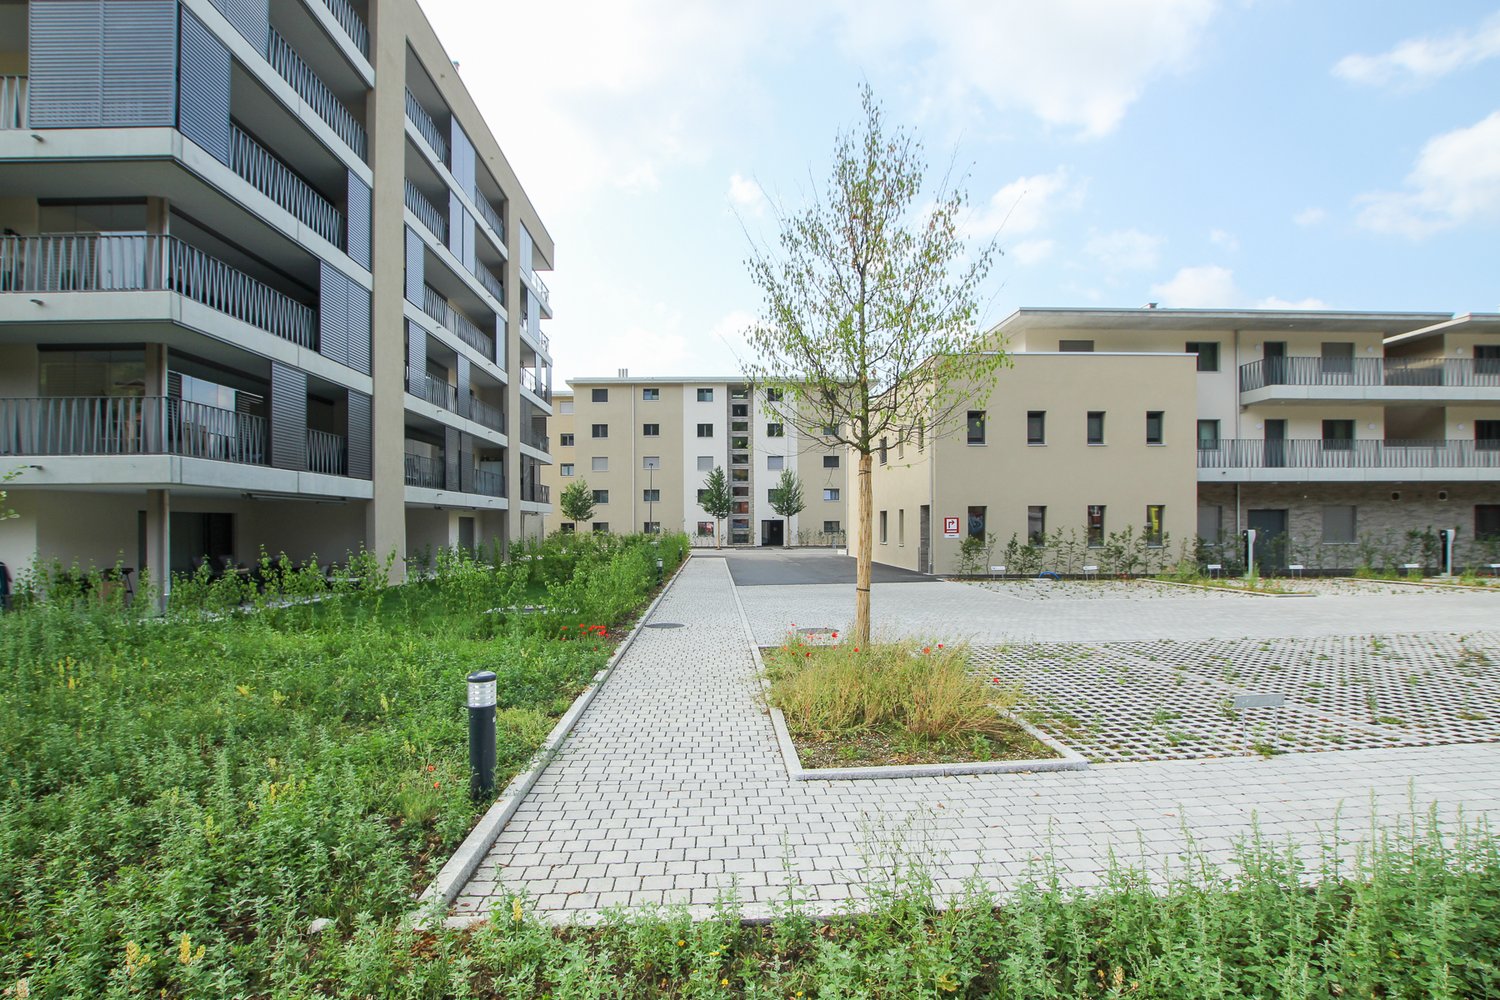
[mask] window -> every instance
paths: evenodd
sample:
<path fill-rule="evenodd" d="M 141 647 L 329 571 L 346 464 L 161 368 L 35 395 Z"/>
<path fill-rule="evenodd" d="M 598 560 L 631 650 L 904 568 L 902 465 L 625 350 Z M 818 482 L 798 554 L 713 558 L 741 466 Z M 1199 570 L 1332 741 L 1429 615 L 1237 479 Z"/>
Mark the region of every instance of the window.
<path fill-rule="evenodd" d="M 660 460 L 660 456 L 643 456 L 642 468 L 646 470 L 657 470 L 661 468 Z"/>
<path fill-rule="evenodd" d="M 1218 372 L 1220 368 L 1219 360 L 1220 344 L 1216 342 L 1187 342 L 1185 349 L 1186 353 L 1197 354 L 1197 372 Z"/>
<path fill-rule="evenodd" d="M 776 455 L 769 455 L 767 458 L 767 467 L 768 471 L 780 471 L 784 469 L 784 456 Z"/>
<path fill-rule="evenodd" d="M 749 448 L 749 440 L 748 436 L 735 436 L 731 438 L 731 448 L 737 450 Z"/>
<path fill-rule="evenodd" d="M 1476 450 L 1493 451 L 1500 450 L 1500 420 L 1474 420 Z"/>
<path fill-rule="evenodd" d="M 1094 340 L 1059 340 L 1059 352 L 1081 352 L 1085 353 L 1094 351 Z"/>
<path fill-rule="evenodd" d="M 713 456 L 701 455 L 697 456 L 696 465 L 697 470 L 703 472 L 711 472 L 714 467 Z"/>
<path fill-rule="evenodd" d="M 597 489 L 593 491 L 593 499 L 596 504 L 608 504 L 609 500 L 609 491 L 606 489 Z"/>
<path fill-rule="evenodd" d="M 1474 367 L 1476 374 L 1485 375 L 1500 375 L 1500 344 L 1483 344 L 1474 346 Z"/>
<path fill-rule="evenodd" d="M 574 413 L 574 401 L 569 398 L 558 400 L 559 406 L 559 415 L 569 415 Z"/>
<path fill-rule="evenodd" d="M 1046 535 L 1046 506 L 1028 506 L 1027 539 L 1029 544 L 1038 545 L 1044 543 Z"/>
<path fill-rule="evenodd" d="M 1163 443 L 1163 411 L 1146 411 L 1146 444 L 1151 445 L 1159 445 Z"/>
<path fill-rule="evenodd" d="M 608 424 L 593 424 L 591 427 L 591 434 L 592 438 L 599 439 L 608 437 Z"/>
<path fill-rule="evenodd" d="M 592 522 L 592 530 L 596 533 L 607 533 L 609 530 L 608 522 Z"/>
<path fill-rule="evenodd" d="M 738 498 L 741 497 L 749 497 L 749 486 L 731 486 L 731 495 Z"/>
<path fill-rule="evenodd" d="M 595 403 L 604 403 L 608 402 L 608 388 L 593 388 L 591 391 L 591 401 Z"/>
<path fill-rule="evenodd" d="M 1104 431 L 1105 411 L 1089 411 L 1087 415 L 1087 443 L 1091 445 L 1104 445 Z"/>
<path fill-rule="evenodd" d="M 825 469 L 836 469 L 840 467 L 840 456 L 836 455 L 824 455 L 822 458 L 822 464 Z"/>
<path fill-rule="evenodd" d="M 572 477 L 574 474 L 575 467 L 573 463 L 560 463 L 560 475 L 563 477 Z"/>
<path fill-rule="evenodd" d="M 730 424 L 730 431 L 736 433 L 744 433 L 749 431 L 749 422 L 746 420 L 732 420 Z"/>
<path fill-rule="evenodd" d="M 659 401 L 660 397 L 660 389 L 655 387 L 644 387 L 642 390 L 642 397 L 643 401 Z"/>
<path fill-rule="evenodd" d="M 1355 345 L 1351 342 L 1323 342 L 1321 346 L 1321 366 L 1323 374 L 1346 375 L 1353 373 L 1354 361 L 1354 349 Z"/>
<path fill-rule="evenodd" d="M 701 506 L 707 498 L 709 490 L 700 487 L 696 492 L 696 497 L 697 503 Z"/>
<path fill-rule="evenodd" d="M 575 522 L 564 522 L 560 524 L 559 529 L 562 533 L 574 533 L 576 528 Z"/>
<path fill-rule="evenodd" d="M 886 465 L 888 460 L 888 443 L 886 438 L 881 438 L 878 447 L 878 461 L 880 465 Z"/>
<path fill-rule="evenodd" d="M 732 482 L 749 482 L 749 470 L 742 468 L 730 469 L 730 477 Z"/>
<path fill-rule="evenodd" d="M 888 511 L 882 509 L 879 513 L 879 542 L 883 545 L 888 543 Z"/>
<path fill-rule="evenodd" d="M 1219 449 L 1220 443 L 1219 428 L 1221 423 L 1217 420 L 1197 420 L 1197 446 L 1199 451 L 1214 451 Z"/>
<path fill-rule="evenodd" d="M 714 397 L 714 392 L 713 388 L 698 388 L 696 391 L 696 398 L 698 402 L 712 402 Z"/>
<path fill-rule="evenodd" d="M 821 432 L 824 437 L 837 437 L 838 429 L 836 425 L 828 424 L 830 425 L 823 425 Z"/>
<path fill-rule="evenodd" d="M 1322 443 L 1325 451 L 1349 451 L 1353 449 L 1354 431 L 1354 421 L 1346 419 L 1338 419 L 1322 421 Z"/>
<path fill-rule="evenodd" d="M 967 534 L 971 537 L 983 537 L 986 529 L 987 511 L 986 506 L 969 506 L 967 517 Z"/>
<path fill-rule="evenodd" d="M 1027 444 L 1032 445 L 1045 445 L 1045 411 L 1027 411 Z"/>
<path fill-rule="evenodd" d="M 982 410 L 977 411 L 967 411 L 967 443 L 971 445 L 981 445 L 985 443 L 985 433 L 986 413 Z"/>
<path fill-rule="evenodd" d="M 643 531 L 647 534 L 659 534 L 661 530 L 660 522 L 652 521 L 647 521 L 643 523 Z"/>
<path fill-rule="evenodd" d="M 697 438 L 712 438 L 714 435 L 714 428 L 712 423 L 699 423 L 697 426 Z"/>
<path fill-rule="evenodd" d="M 643 436 L 652 437 L 660 436 L 660 425 L 656 423 L 647 423 L 642 425 L 642 432 Z"/>
<path fill-rule="evenodd" d="M 696 532 L 699 537 L 712 537 L 714 533 L 714 521 L 700 521 L 696 523 Z M 711 393 L 713 390 L 706 390 Z"/>
<path fill-rule="evenodd" d="M 766 425 L 766 435 L 769 437 L 780 437 L 784 436 L 784 428 L 782 423 L 773 422 Z"/>
<path fill-rule="evenodd" d="M 642 500 L 649 503 L 660 502 L 661 498 L 661 492 L 659 488 L 642 489 Z"/>
<path fill-rule="evenodd" d="M 836 488 L 825 488 L 823 491 L 823 497 L 824 501 L 832 502 L 840 500 L 840 490 Z"/>
<path fill-rule="evenodd" d="M 1500 537 L 1500 505 L 1494 504 L 1479 504 L 1474 507 L 1474 534 L 1476 539 L 1488 539 Z"/>
<path fill-rule="evenodd" d="M 570 432 L 571 433 L 559 433 L 559 447 L 574 447 L 574 434 Z"/>
<path fill-rule="evenodd" d="M 897 529 L 897 542 L 898 546 L 904 546 L 905 542 L 905 533 L 904 529 L 905 521 L 904 515 L 906 510 L 898 508 Z"/>
<path fill-rule="evenodd" d="M 732 404 L 731 409 L 731 417 L 748 417 L 748 406 L 745 404 Z"/>
<path fill-rule="evenodd" d="M 919 418 L 917 426 L 917 445 L 920 453 L 925 449 L 925 418 Z"/>
<path fill-rule="evenodd" d="M 1099 547 L 1104 544 L 1105 534 L 1105 505 L 1088 505 L 1086 529 L 1088 547 Z"/>
<path fill-rule="evenodd" d="M 1323 543 L 1342 544 L 1350 544 L 1355 542 L 1357 537 L 1356 520 L 1356 507 L 1352 505 L 1324 505 L 1322 509 L 1322 539 Z"/>
<path fill-rule="evenodd" d="M 1214 543 L 1218 542 L 1221 536 L 1222 524 L 1222 507 L 1217 505 L 1198 507 L 1198 522 L 1197 535 L 1204 541 Z"/>
<path fill-rule="evenodd" d="M 1164 520 L 1164 505 L 1147 505 L 1144 531 L 1145 545 L 1152 547 L 1162 547 L 1164 538 L 1163 524 Z"/>
<path fill-rule="evenodd" d="M 595 456 L 591 458 L 591 471 L 597 473 L 608 472 L 608 456 Z"/>
<path fill-rule="evenodd" d="M 825 520 L 823 523 L 823 532 L 826 534 L 834 534 L 841 531 L 841 522 L 837 520 Z"/>
<path fill-rule="evenodd" d="M 765 397 L 767 402 L 778 402 L 782 400 L 783 396 L 782 390 L 778 389 L 766 389 Z"/>

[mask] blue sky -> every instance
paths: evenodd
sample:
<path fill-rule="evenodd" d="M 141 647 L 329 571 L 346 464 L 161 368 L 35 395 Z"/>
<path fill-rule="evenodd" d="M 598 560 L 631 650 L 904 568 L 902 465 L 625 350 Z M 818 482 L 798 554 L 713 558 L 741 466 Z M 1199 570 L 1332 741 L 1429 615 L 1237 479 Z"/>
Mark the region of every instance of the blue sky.
<path fill-rule="evenodd" d="M 1321 0 L 953 0 L 924 4 L 901 0 L 761 0 L 755 4 L 658 0 L 513 4 L 423 0 L 424 6 L 558 244 L 552 275 L 554 382 L 587 375 L 732 373 L 760 298 L 745 276 L 746 234 L 773 236 L 767 199 L 796 210 L 825 175 L 835 132 L 857 123 L 860 81 L 872 84 L 890 122 L 908 126 L 923 140 L 934 175 L 952 163 L 965 175 L 975 237 L 997 232 L 1002 249 L 984 298 L 987 324 L 1022 306 L 1175 306 L 1498 311 L 1500 303 L 1500 8 L 1491 3 Z"/>

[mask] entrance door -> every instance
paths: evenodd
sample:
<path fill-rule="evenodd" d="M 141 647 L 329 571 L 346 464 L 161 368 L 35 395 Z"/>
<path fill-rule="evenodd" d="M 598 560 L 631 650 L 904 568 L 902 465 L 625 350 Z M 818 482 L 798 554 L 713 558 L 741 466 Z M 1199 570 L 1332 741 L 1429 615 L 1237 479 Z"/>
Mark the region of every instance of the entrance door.
<path fill-rule="evenodd" d="M 918 570 L 923 573 L 931 573 L 931 509 L 929 505 L 920 505 L 919 510 L 919 534 L 918 557 Z"/>
<path fill-rule="evenodd" d="M 784 521 L 778 520 L 762 520 L 761 546 L 784 546 Z"/>
<path fill-rule="evenodd" d="M 1264 385 L 1274 385 L 1283 383 L 1286 376 L 1286 342 L 1264 342 L 1263 348 Z"/>
<path fill-rule="evenodd" d="M 475 517 L 459 517 L 458 522 L 458 543 L 460 548 L 472 553 L 475 549 Z"/>
<path fill-rule="evenodd" d="M 1264 422 L 1265 449 L 1264 464 L 1266 468 L 1275 468 L 1284 467 L 1286 462 L 1286 421 L 1282 419 L 1269 419 Z"/>
<path fill-rule="evenodd" d="M 1280 573 L 1286 571 L 1286 533 L 1288 513 L 1287 509 L 1249 509 L 1248 514 L 1248 527 L 1257 531 L 1255 551 L 1257 564 L 1263 572 Z"/>

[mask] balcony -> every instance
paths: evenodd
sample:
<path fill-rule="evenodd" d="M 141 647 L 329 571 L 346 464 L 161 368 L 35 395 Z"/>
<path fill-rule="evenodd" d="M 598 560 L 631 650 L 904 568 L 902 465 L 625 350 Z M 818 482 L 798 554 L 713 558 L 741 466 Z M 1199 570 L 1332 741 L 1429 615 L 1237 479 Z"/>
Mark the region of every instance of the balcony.
<path fill-rule="evenodd" d="M 273 29 L 269 29 L 267 57 L 271 65 L 292 87 L 297 93 L 329 126 L 362 161 L 367 161 L 367 136 L 364 127 L 332 91 L 301 58 L 287 41 Z"/>
<path fill-rule="evenodd" d="M 505 415 L 500 409 L 471 395 L 469 403 L 470 418 L 476 422 L 491 429 L 504 433 L 506 429 Z"/>
<path fill-rule="evenodd" d="M 170 397 L 34 397 L 0 399 L 0 454 L 20 456 L 71 456 L 168 455 L 258 465 L 268 464 L 266 419 Z"/>
<path fill-rule="evenodd" d="M 471 347 L 487 360 L 496 361 L 496 341 L 480 329 L 472 320 L 452 306 L 442 294 L 430 285 L 424 285 L 423 311 Z"/>
<path fill-rule="evenodd" d="M 535 369 L 521 368 L 521 385 L 543 401 L 550 402 L 551 398 L 551 390 L 549 385 L 544 382 L 539 373 Z"/>
<path fill-rule="evenodd" d="M 483 470 L 475 470 L 474 477 L 474 492 L 487 496 L 496 497 L 505 497 L 505 478 L 503 472 Z"/>
<path fill-rule="evenodd" d="M 406 371 L 408 391 L 413 395 L 428 402 L 437 407 L 452 412 L 457 412 L 457 391 L 456 387 L 430 375 L 408 367 Z"/>
<path fill-rule="evenodd" d="M 369 33 L 366 24 L 348 0 L 323 0 L 337 21 L 363 56 L 368 60 L 370 55 L 369 50 Z"/>
<path fill-rule="evenodd" d="M 449 145 L 435 121 L 425 110 L 409 88 L 406 92 L 406 115 L 436 154 L 441 162 L 445 164 L 449 163 Z"/>
<path fill-rule="evenodd" d="M 406 485 L 432 489 L 444 489 L 445 483 L 444 462 L 442 458 L 431 458 L 406 452 L 404 456 L 404 480 Z"/>
<path fill-rule="evenodd" d="M 0 75 L 0 130 L 9 130 L 28 128 L 28 96 L 29 82 L 27 76 Z"/>
<path fill-rule="evenodd" d="M 533 268 L 523 268 L 523 274 L 535 293 L 543 309 L 550 314 L 551 310 L 550 303 L 550 291 L 539 275 Z"/>
<path fill-rule="evenodd" d="M 1500 401 L 1500 361 L 1489 359 L 1455 358 L 1422 359 L 1287 357 L 1253 362 L 1240 366 L 1239 381 L 1242 405 L 1273 401 L 1401 403 L 1448 403 Z"/>
<path fill-rule="evenodd" d="M 491 229 L 499 238 L 502 247 L 504 246 L 505 236 L 504 224 L 499 213 L 476 185 L 471 190 L 471 196 L 479 212 L 480 217 L 488 224 Z"/>
<path fill-rule="evenodd" d="M 504 291 L 501 281 L 484 264 L 476 262 L 473 272 L 480 284 L 503 306 L 504 302 Z"/>
<path fill-rule="evenodd" d="M 448 237 L 448 220 L 408 177 L 405 182 L 405 205 L 441 243 L 446 244 Z"/>
<path fill-rule="evenodd" d="M 550 487 L 533 481 L 523 481 L 520 500 L 545 504 L 550 502 Z"/>
<path fill-rule="evenodd" d="M 1288 440 L 1224 439 L 1214 448 L 1199 447 L 1196 457 L 1200 481 L 1347 481 L 1425 479 L 1491 480 L 1500 477 L 1500 440 L 1350 440 L 1296 439 Z"/>
<path fill-rule="evenodd" d="M 188 244 L 171 237 L 151 235 L 70 234 L 50 236 L 0 236 L 0 293 L 171 291 L 300 346 L 316 350 L 317 310 L 293 299 Z"/>
<path fill-rule="evenodd" d="M 540 329 L 539 324 L 533 324 L 528 320 L 523 318 L 520 328 L 522 334 L 543 354 L 550 358 L 550 338 Z"/>
<path fill-rule="evenodd" d="M 343 436 L 309 428 L 308 433 L 308 470 L 315 473 L 339 476 L 347 475 L 347 439 Z"/>
<path fill-rule="evenodd" d="M 279 159 L 236 126 L 231 126 L 231 168 L 254 187 L 334 246 L 344 250 L 344 223 L 343 214 Z"/>

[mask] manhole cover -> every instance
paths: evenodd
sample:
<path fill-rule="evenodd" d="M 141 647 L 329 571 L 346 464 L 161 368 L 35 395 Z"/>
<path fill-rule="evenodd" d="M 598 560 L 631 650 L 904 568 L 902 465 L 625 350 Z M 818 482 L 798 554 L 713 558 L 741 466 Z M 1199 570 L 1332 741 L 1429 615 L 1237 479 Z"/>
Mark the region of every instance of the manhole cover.
<path fill-rule="evenodd" d="M 654 622 L 646 624 L 645 628 L 662 629 L 672 629 L 684 627 L 683 623 L 665 622 Z"/>

